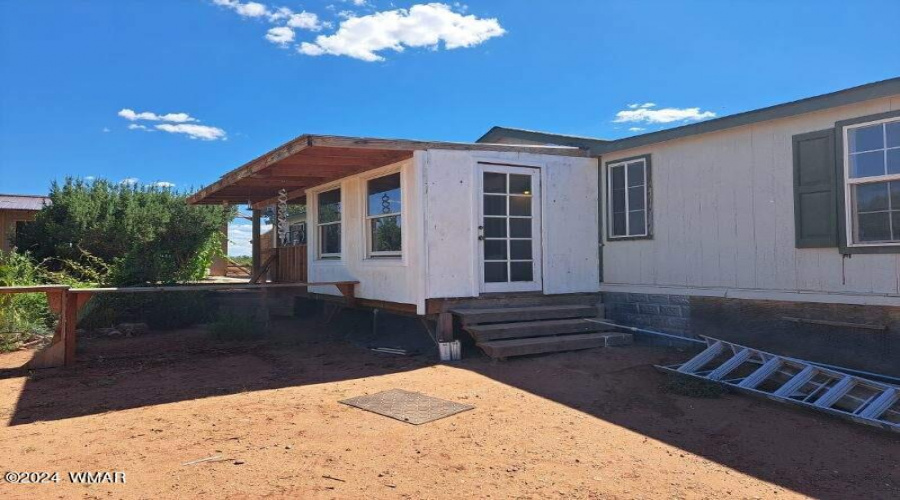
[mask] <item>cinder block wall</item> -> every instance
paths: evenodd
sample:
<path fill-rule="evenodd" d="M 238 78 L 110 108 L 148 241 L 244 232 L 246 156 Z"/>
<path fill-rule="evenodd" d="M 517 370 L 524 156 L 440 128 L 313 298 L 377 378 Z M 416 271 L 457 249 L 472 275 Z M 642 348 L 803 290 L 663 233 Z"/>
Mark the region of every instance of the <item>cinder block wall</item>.
<path fill-rule="evenodd" d="M 900 377 L 900 307 L 895 307 L 711 298 L 707 297 L 618 293 L 605 293 L 604 298 L 608 318 L 625 325 L 640 327 L 688 337 L 711 336 L 784 355 Z M 884 325 L 884 330 L 813 324 L 799 324 L 784 318 L 798 318 L 870 325 Z"/>

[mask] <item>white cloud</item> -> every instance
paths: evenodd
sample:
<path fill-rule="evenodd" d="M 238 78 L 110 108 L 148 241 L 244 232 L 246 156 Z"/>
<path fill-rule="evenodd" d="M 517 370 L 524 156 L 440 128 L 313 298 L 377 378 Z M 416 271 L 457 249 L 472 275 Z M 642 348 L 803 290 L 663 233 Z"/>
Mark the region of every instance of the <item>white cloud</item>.
<path fill-rule="evenodd" d="M 613 121 L 617 123 L 634 123 L 663 124 L 675 122 L 679 122 L 698 121 L 716 117 L 716 113 L 711 111 L 701 111 L 699 107 L 685 108 L 662 108 L 656 109 L 656 104 L 651 102 L 640 104 L 628 104 L 628 109 L 617 112 Z"/>
<path fill-rule="evenodd" d="M 177 185 L 173 183 L 165 181 L 158 181 L 151 184 L 156 187 L 165 189 L 169 188 L 173 188 Z"/>
<path fill-rule="evenodd" d="M 237 0 L 214 0 L 214 4 L 231 9 L 239 15 L 246 18 L 262 18 L 267 20 L 271 23 L 280 25 L 268 30 L 265 38 L 271 42 L 283 46 L 294 41 L 294 29 L 299 29 L 311 31 L 320 31 L 326 27 L 331 27 L 330 23 L 322 22 L 317 14 L 305 11 L 297 13 L 287 7 L 279 7 L 272 9 L 264 4 L 256 2 L 241 2 Z"/>
<path fill-rule="evenodd" d="M 139 181 L 139 179 L 134 177 L 130 177 L 124 179 L 120 181 L 120 184 L 128 186 L 132 186 L 136 185 Z"/>
<path fill-rule="evenodd" d="M 186 113 L 170 113 L 162 115 L 152 112 L 137 112 L 127 108 L 120 110 L 118 115 L 130 121 L 144 120 L 149 121 L 160 121 L 165 123 L 156 124 L 152 128 L 146 125 L 138 123 L 132 123 L 128 125 L 127 129 L 149 132 L 161 131 L 178 134 L 184 134 L 191 138 L 211 141 L 218 140 L 227 140 L 227 133 L 222 129 L 217 127 L 198 124 L 199 120 Z"/>
<path fill-rule="evenodd" d="M 646 129 L 642 127 L 630 127 L 628 130 L 632 132 L 636 132 L 643 131 Z"/>
<path fill-rule="evenodd" d="M 252 235 L 252 226 L 249 222 L 237 220 L 228 225 L 228 238 L 229 242 L 228 255 L 233 256 L 251 255 L 252 251 L 251 245 Z M 271 230 L 272 226 L 267 224 L 262 224 L 261 229 L 261 234 Z"/>
<path fill-rule="evenodd" d="M 108 133 L 111 131 L 108 127 L 104 127 L 101 132 Z"/>
<path fill-rule="evenodd" d="M 295 34 L 292 28 L 284 26 L 276 27 L 269 29 L 266 35 L 266 39 L 273 43 L 275 43 L 284 46 L 294 41 Z"/>
<path fill-rule="evenodd" d="M 303 11 L 299 13 L 291 14 L 287 22 L 287 26 L 293 28 L 303 29 L 311 31 L 320 31 L 326 25 L 321 22 L 317 15 L 314 13 Z"/>
<path fill-rule="evenodd" d="M 318 36 L 313 43 L 303 41 L 298 48 L 299 52 L 312 56 L 327 54 L 352 57 L 366 61 L 381 61 L 385 58 L 377 53 L 384 50 L 402 51 L 408 47 L 425 47 L 436 49 L 443 43 L 444 49 L 452 49 L 476 46 L 491 38 L 503 35 L 505 31 L 496 19 L 480 19 L 473 15 L 463 15 L 453 11 L 449 5 L 438 3 L 413 5 L 410 9 L 400 9 L 379 12 L 361 17 L 351 17 L 341 22 L 335 34 Z"/>
<path fill-rule="evenodd" d="M 85 176 L 83 179 L 86 181 L 91 182 L 95 180 L 97 178 L 94 176 Z"/>
<path fill-rule="evenodd" d="M 198 120 L 185 113 L 169 113 L 161 115 L 151 112 L 136 112 L 133 110 L 126 108 L 118 111 L 117 115 L 130 121 L 146 120 L 149 121 L 162 121 L 178 123 L 196 122 Z"/>
<path fill-rule="evenodd" d="M 264 4 L 256 2 L 249 2 L 243 3 L 237 0 L 213 0 L 214 4 L 230 8 L 243 17 L 247 17 L 254 18 L 273 15 Z"/>
<path fill-rule="evenodd" d="M 169 133 L 184 134 L 193 139 L 198 139 L 212 141 L 222 139 L 226 139 L 226 132 L 220 128 L 209 126 L 193 124 L 171 124 L 165 123 L 154 126 L 157 129 Z"/>

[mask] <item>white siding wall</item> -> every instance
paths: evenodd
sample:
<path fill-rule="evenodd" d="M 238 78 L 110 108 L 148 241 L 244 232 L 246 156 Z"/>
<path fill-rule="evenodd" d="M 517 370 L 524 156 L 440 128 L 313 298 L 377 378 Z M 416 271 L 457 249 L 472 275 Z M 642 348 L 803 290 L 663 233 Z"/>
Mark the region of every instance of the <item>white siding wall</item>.
<path fill-rule="evenodd" d="M 477 210 L 479 199 L 477 189 L 478 161 L 540 168 L 542 193 L 543 293 L 550 294 L 599 291 L 598 256 L 597 159 L 514 153 L 429 150 L 425 158 L 424 178 L 426 257 L 425 289 L 427 298 L 466 297 L 478 296 L 480 281 L 478 274 Z"/>
<path fill-rule="evenodd" d="M 795 249 L 792 150 L 792 135 L 834 127 L 835 121 L 900 109 L 900 97 L 894 97 L 662 143 L 603 156 L 604 170 L 606 162 L 642 154 L 652 154 L 653 212 L 653 240 L 607 242 L 604 248 L 604 290 L 695 294 L 751 298 L 900 305 L 900 255 L 856 255 L 844 259 L 836 249 Z"/>
<path fill-rule="evenodd" d="M 356 296 L 361 298 L 411 304 L 416 304 L 424 313 L 424 296 L 422 292 L 422 222 L 420 193 L 421 165 L 421 153 L 416 153 L 415 158 L 357 176 L 345 178 L 335 183 L 311 190 L 308 197 L 309 280 L 313 282 L 349 280 L 356 280 L 360 282 L 356 289 Z M 399 166 L 401 174 L 402 204 L 402 238 L 403 254 L 401 258 L 366 258 L 365 209 L 366 179 L 394 171 Z M 332 189 L 339 184 L 342 190 L 342 257 L 338 260 L 318 259 L 317 201 L 316 193 Z M 310 292 L 334 295 L 340 295 L 334 286 L 311 287 Z"/>

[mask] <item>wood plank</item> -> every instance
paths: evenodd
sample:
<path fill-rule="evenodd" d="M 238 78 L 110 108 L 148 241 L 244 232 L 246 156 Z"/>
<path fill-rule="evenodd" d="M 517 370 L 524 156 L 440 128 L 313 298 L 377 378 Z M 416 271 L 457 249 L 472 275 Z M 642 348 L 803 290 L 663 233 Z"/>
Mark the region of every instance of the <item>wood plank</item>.
<path fill-rule="evenodd" d="M 614 327 L 589 322 L 582 319 L 565 319 L 544 321 L 507 323 L 487 325 L 480 325 L 465 327 L 467 331 L 479 342 L 503 339 L 539 337 L 544 336 L 607 331 L 614 330 Z"/>
<path fill-rule="evenodd" d="M 479 323 L 540 320 L 588 317 L 595 317 L 598 311 L 595 307 L 580 305 L 555 305 L 553 306 L 507 307 L 488 309 L 451 309 L 452 313 L 460 317 L 464 325 L 470 325 Z"/>
<path fill-rule="evenodd" d="M 358 284 L 360 281 L 326 281 L 324 282 L 272 283 L 240 283 L 230 284 L 222 283 L 187 285 L 151 286 L 114 288 L 116 287 L 100 288 L 88 288 L 72 289 L 67 292 L 73 294 L 86 293 L 90 294 L 101 293 L 144 293 L 190 291 L 209 291 L 243 289 L 288 288 L 296 288 L 314 286 L 343 285 Z"/>
<path fill-rule="evenodd" d="M 438 314 L 437 323 L 437 330 L 436 334 L 439 342 L 451 342 L 454 337 L 453 315 L 448 312 L 442 312 Z"/>
<path fill-rule="evenodd" d="M 499 358 L 575 350 L 609 346 L 630 344 L 632 340 L 630 334 L 620 333 L 591 333 L 554 337 L 543 337 L 523 339 L 490 341 L 476 344 L 493 358 Z"/>
<path fill-rule="evenodd" d="M 64 285 L 31 285 L 27 286 L 0 286 L 0 294 L 34 293 L 43 293 L 68 290 L 71 287 Z"/>

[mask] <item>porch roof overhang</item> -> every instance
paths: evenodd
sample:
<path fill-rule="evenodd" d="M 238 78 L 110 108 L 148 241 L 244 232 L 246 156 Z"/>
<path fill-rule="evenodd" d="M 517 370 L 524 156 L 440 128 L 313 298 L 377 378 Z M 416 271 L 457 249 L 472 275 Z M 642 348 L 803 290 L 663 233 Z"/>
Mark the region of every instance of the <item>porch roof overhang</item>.
<path fill-rule="evenodd" d="M 437 142 L 314 135 L 303 135 L 225 174 L 217 181 L 190 196 L 187 201 L 192 204 L 250 204 L 252 208 L 262 208 L 276 203 L 279 192 L 283 189 L 287 191 L 289 200 L 294 200 L 305 195 L 306 190 L 349 176 L 392 164 L 412 157 L 415 151 L 433 149 L 450 150 L 520 152 L 566 156 L 589 157 L 589 152 L 584 149 L 562 146 L 541 146 L 471 143 Z"/>

